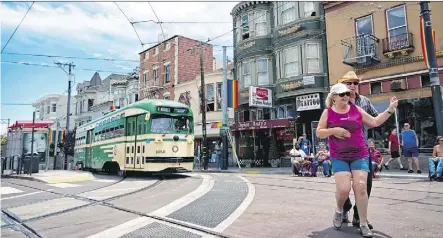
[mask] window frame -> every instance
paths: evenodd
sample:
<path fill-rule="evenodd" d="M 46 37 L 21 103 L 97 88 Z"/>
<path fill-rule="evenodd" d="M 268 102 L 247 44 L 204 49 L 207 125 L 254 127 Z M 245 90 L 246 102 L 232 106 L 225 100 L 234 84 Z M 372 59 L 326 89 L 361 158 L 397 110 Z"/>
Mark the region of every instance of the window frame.
<path fill-rule="evenodd" d="M 170 64 L 165 64 L 164 67 L 164 84 L 169 84 L 171 80 L 170 77 Z"/>
<path fill-rule="evenodd" d="M 216 111 L 220 111 L 222 110 L 223 90 L 223 83 L 221 82 L 217 82 L 216 85 L 216 103 L 217 101 L 216 106 Z M 220 96 L 219 93 L 219 88 L 220 90 Z"/>
<path fill-rule="evenodd" d="M 320 44 L 316 42 L 307 42 L 305 45 L 305 56 L 306 60 L 305 62 L 306 66 L 306 70 L 307 74 L 314 73 L 320 73 L 321 71 L 321 52 L 320 54 L 321 49 Z M 308 50 L 308 45 L 315 45 L 317 48 L 317 56 L 312 58 L 309 57 Z M 312 72 L 311 70 L 310 72 L 309 61 L 311 59 L 316 59 L 318 63 L 317 66 L 318 64 L 317 70 Z"/>
<path fill-rule="evenodd" d="M 396 6 L 386 10 L 385 12 L 386 24 L 386 29 L 389 43 L 391 40 L 391 36 L 392 38 L 390 31 L 397 29 L 399 29 L 405 27 L 406 29 L 406 35 L 407 41 L 405 42 L 409 42 L 408 28 L 407 15 L 406 5 L 405 4 L 401 4 L 403 5 Z M 400 8 L 403 8 L 404 16 L 404 25 L 397 26 L 393 28 L 390 28 L 389 25 L 389 12 Z"/>
<path fill-rule="evenodd" d="M 313 12 L 317 12 L 316 7 L 316 2 L 312 2 L 308 1 L 307 2 L 303 2 L 303 13 L 304 17 L 310 17 L 312 13 Z M 306 12 L 307 8 L 305 7 L 309 5 L 306 3 L 312 4 L 313 9 L 312 10 L 308 16 L 307 14 L 307 10 Z"/>
<path fill-rule="evenodd" d="M 279 20 L 280 25 L 285 25 L 295 21 L 300 18 L 299 15 L 299 2 L 295 2 L 290 1 L 286 2 L 279 2 L 280 6 L 279 4 L 280 11 L 279 12 L 280 18 L 280 22 Z M 284 18 L 283 15 L 285 11 L 291 12 L 292 10 L 293 17 L 294 18 L 286 22 L 284 22 Z M 293 3 L 292 7 L 284 9 L 283 6 Z"/>
<path fill-rule="evenodd" d="M 355 19 L 354 26 L 355 30 L 355 34 L 358 38 L 358 36 L 362 36 L 362 34 L 359 34 L 358 29 L 358 21 L 362 20 L 369 17 L 371 20 L 371 35 L 374 35 L 374 26 L 373 15 L 371 14 L 369 15 L 363 16 L 359 18 Z"/>
<path fill-rule="evenodd" d="M 252 86 L 252 82 L 251 61 L 249 60 L 247 61 L 242 62 L 242 72 L 243 84 L 245 88 L 251 86 Z M 249 65 L 249 73 L 247 74 L 245 74 L 245 70 L 244 69 L 246 68 L 244 68 L 246 64 Z M 250 84 L 246 85 L 245 75 L 246 76 L 249 75 L 249 83 Z"/>
<path fill-rule="evenodd" d="M 296 45 L 284 49 L 281 51 L 283 58 L 282 66 L 284 78 L 286 78 L 298 76 L 302 74 L 304 72 L 300 72 L 300 49 L 301 48 L 300 45 Z M 286 54 L 284 53 L 290 50 L 291 50 L 294 49 L 296 50 L 296 54 L 298 59 L 293 61 L 289 61 L 289 63 L 286 59 Z M 297 66 L 297 68 L 298 72 L 294 72 L 296 73 L 292 75 L 287 75 L 286 70 L 286 65 L 291 64 L 293 64 L 294 62 Z M 288 57 L 291 59 L 295 59 L 295 57 Z"/>
<path fill-rule="evenodd" d="M 269 69 L 269 58 L 259 57 L 260 58 L 256 58 L 256 77 L 257 85 L 261 86 L 264 85 L 268 85 L 270 84 Z M 266 62 L 266 71 L 267 79 L 266 83 L 262 84 L 259 79 L 260 78 L 259 75 L 265 72 L 260 72 L 259 61 L 263 61 L 265 60 Z"/>
<path fill-rule="evenodd" d="M 255 36 L 259 37 L 260 36 L 264 36 L 268 35 L 267 18 L 268 14 L 268 10 L 258 10 L 254 12 L 254 22 Z M 265 27 L 264 34 L 259 34 L 259 32 L 257 26 L 259 24 L 264 24 Z M 260 18 L 262 18 L 262 14 L 264 11 L 264 20 L 259 21 Z M 258 15 L 259 13 L 260 17 L 255 15 Z"/>

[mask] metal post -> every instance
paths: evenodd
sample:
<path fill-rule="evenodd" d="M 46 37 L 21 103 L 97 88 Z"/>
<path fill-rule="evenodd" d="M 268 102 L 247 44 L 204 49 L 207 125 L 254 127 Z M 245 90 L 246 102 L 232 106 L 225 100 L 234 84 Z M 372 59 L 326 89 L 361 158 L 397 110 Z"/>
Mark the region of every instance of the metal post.
<path fill-rule="evenodd" d="M 202 145 L 202 150 L 201 157 L 204 162 L 204 170 L 208 170 L 208 156 L 206 155 L 207 145 L 206 122 L 206 93 L 205 95 L 206 88 L 204 74 L 203 50 L 203 45 L 201 41 L 199 46 L 200 50 L 200 58 L 201 78 L 201 101 L 202 121 L 202 138 L 203 136 Z"/>
<path fill-rule="evenodd" d="M 394 110 L 395 120 L 397 134 L 397 138 L 400 143 L 400 129 L 398 119 L 398 110 L 397 108 Z M 400 155 L 402 154 L 401 151 L 402 153 L 401 149 L 402 149 L 400 146 L 399 151 Z"/>
<path fill-rule="evenodd" d="M 46 159 L 46 163 L 45 172 L 49 171 L 48 170 L 49 164 L 49 158 L 50 142 L 50 138 L 51 130 L 49 125 L 48 127 L 48 134 L 47 139 L 48 143 L 47 144 Z"/>
<path fill-rule="evenodd" d="M 56 170 L 57 157 L 58 143 L 59 130 L 58 132 L 59 125 L 59 121 L 57 119 L 56 124 L 56 131 L 54 145 L 55 150 L 54 153 L 54 159 L 53 170 Z"/>
<path fill-rule="evenodd" d="M 33 152 L 34 148 L 34 138 L 35 122 L 35 111 L 33 111 L 33 120 L 32 124 L 31 141 L 31 153 L 30 168 L 29 175 L 33 176 L 32 175 L 33 166 L 34 150 Z"/>
<path fill-rule="evenodd" d="M 67 109 L 66 128 L 66 134 L 65 132 L 66 139 L 70 133 L 69 129 L 70 119 L 70 109 L 71 93 L 72 75 L 72 70 L 71 72 L 72 67 L 74 67 L 73 63 L 70 63 L 69 66 L 69 72 L 68 77 L 69 75 L 68 90 Z M 68 156 L 65 150 L 64 170 L 67 170 L 68 168 Z"/>
<path fill-rule="evenodd" d="M 424 21 L 424 34 L 426 49 L 426 53 L 428 62 L 429 74 L 431 83 L 431 87 L 433 103 L 435 118 L 434 116 L 437 129 L 437 135 L 443 136 L 443 102 L 440 83 L 439 80 L 437 64 L 436 57 L 435 46 L 433 40 L 433 33 L 431 21 L 430 16 L 429 3 L 428 1 L 424 2 L 420 2 L 421 15 Z"/>
<path fill-rule="evenodd" d="M 227 67 L 226 46 L 223 46 L 223 72 L 222 101 L 223 127 L 224 133 L 222 134 L 223 138 L 222 139 L 223 146 L 222 157 L 221 169 L 223 170 L 227 170 L 228 168 L 228 142 L 226 129 L 228 125 L 228 121 L 227 100 L 228 96 L 227 89 Z"/>

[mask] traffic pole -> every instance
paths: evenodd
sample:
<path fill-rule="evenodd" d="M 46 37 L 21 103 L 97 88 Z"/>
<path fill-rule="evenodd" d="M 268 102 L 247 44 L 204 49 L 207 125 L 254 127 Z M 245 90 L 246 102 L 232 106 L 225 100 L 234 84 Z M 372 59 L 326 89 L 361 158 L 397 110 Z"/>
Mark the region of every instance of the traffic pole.
<path fill-rule="evenodd" d="M 221 169 L 223 170 L 227 170 L 228 168 L 228 144 L 227 131 L 228 121 L 227 100 L 228 96 L 227 91 L 227 67 L 226 46 L 223 46 L 223 76 L 222 93 L 223 97 L 222 98 L 222 108 L 223 120 L 222 122 L 223 128 L 221 129 L 222 141 L 223 144 Z"/>
<path fill-rule="evenodd" d="M 34 138 L 35 122 L 35 111 L 33 111 L 33 120 L 32 124 L 31 141 L 31 153 L 30 168 L 29 175 L 33 176 L 32 175 L 33 166 L 34 152 Z"/>
<path fill-rule="evenodd" d="M 437 129 L 437 136 L 443 136 L 443 100 L 441 90 L 441 86 L 439 80 L 437 63 L 435 47 L 433 39 L 433 33 L 431 21 L 430 16 L 429 3 L 428 1 L 424 2 L 420 2 L 421 15 L 424 21 L 424 37 L 426 48 L 426 52 L 423 52 L 424 55 L 426 53 L 427 57 L 431 87 L 432 96 L 435 118 L 436 125 Z"/>
<path fill-rule="evenodd" d="M 203 163 L 204 171 L 208 169 L 209 156 L 206 155 L 208 146 L 207 141 L 206 120 L 206 110 L 207 106 L 206 97 L 206 92 L 205 94 L 206 88 L 204 74 L 205 74 L 204 70 L 203 51 L 203 45 L 201 41 L 200 43 L 199 49 L 200 51 L 200 55 L 201 85 L 200 90 L 201 88 L 201 101 L 202 123 L 202 137 L 203 139 L 201 145 L 201 160 L 204 164 Z"/>

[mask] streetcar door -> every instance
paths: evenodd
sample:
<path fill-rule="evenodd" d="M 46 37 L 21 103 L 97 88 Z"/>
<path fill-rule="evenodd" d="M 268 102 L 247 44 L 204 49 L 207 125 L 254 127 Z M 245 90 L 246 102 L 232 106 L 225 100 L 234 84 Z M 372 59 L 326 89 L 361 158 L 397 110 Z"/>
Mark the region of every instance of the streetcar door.
<path fill-rule="evenodd" d="M 136 122 L 135 141 L 135 150 L 136 148 L 135 155 L 135 168 L 139 169 L 144 168 L 144 143 L 140 142 L 136 142 L 139 141 L 144 137 L 142 137 L 145 133 L 145 115 L 138 115 L 136 118 Z"/>
<path fill-rule="evenodd" d="M 126 146 L 125 167 L 128 168 L 135 168 L 134 158 L 135 156 L 135 147 L 136 137 L 135 139 L 136 131 L 136 117 L 128 117 L 126 123 L 126 129 L 127 127 L 126 134 Z"/>
<path fill-rule="evenodd" d="M 92 129 L 87 131 L 86 142 L 87 145 L 85 153 L 85 158 L 84 165 L 82 166 L 89 168 L 91 167 L 92 151 L 93 135 L 93 131 Z"/>

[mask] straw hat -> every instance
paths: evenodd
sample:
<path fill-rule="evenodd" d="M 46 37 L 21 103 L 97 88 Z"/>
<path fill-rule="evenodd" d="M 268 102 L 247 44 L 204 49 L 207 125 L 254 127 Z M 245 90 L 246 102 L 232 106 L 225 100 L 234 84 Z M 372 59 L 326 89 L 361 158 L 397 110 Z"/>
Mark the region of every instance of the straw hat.
<path fill-rule="evenodd" d="M 342 83 L 348 81 L 360 81 L 361 79 L 361 77 L 359 78 L 354 71 L 348 71 L 346 74 L 339 79 L 338 78 L 338 83 Z"/>

